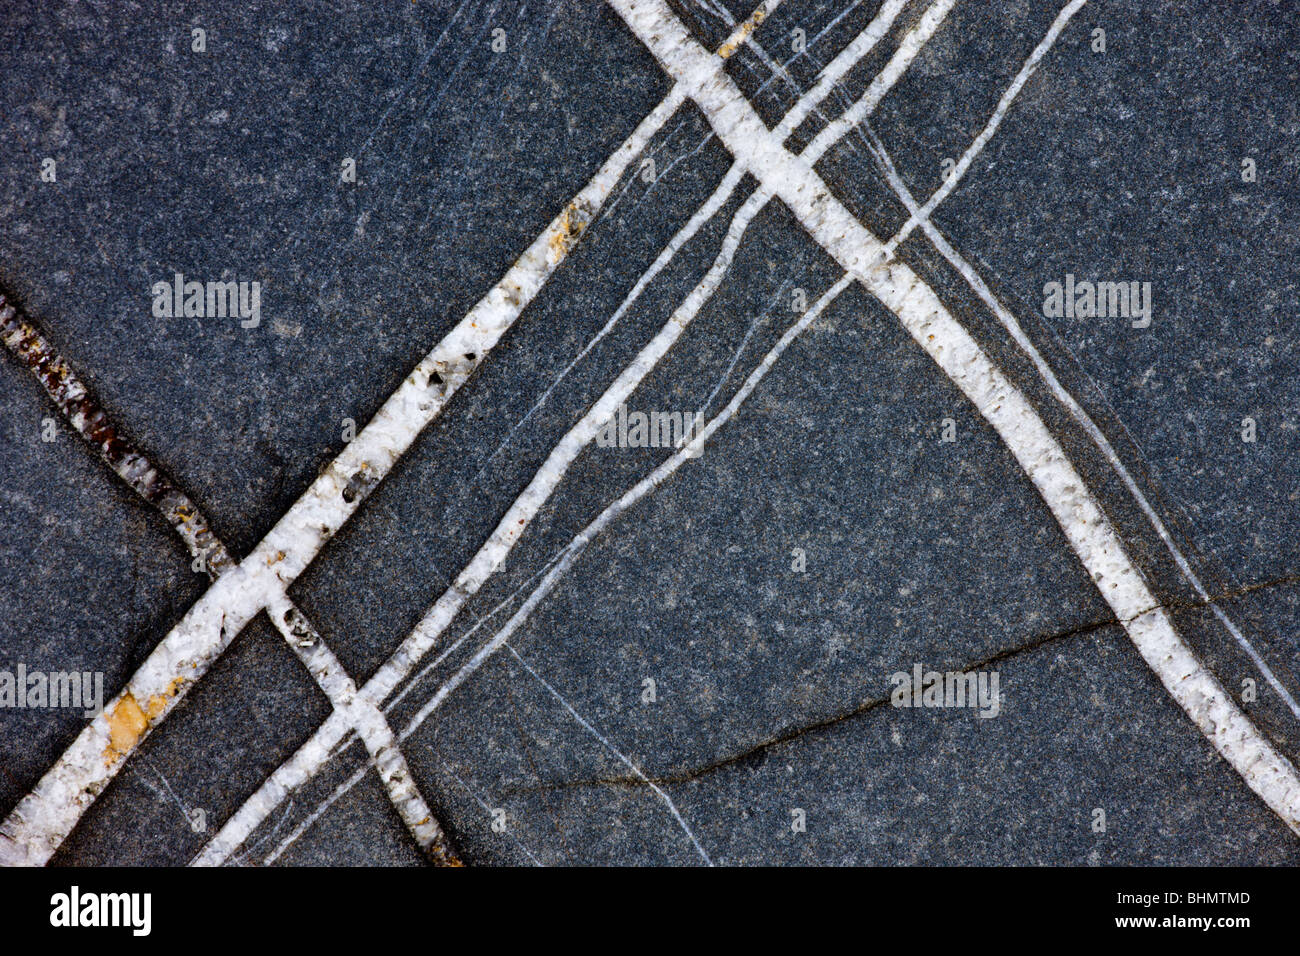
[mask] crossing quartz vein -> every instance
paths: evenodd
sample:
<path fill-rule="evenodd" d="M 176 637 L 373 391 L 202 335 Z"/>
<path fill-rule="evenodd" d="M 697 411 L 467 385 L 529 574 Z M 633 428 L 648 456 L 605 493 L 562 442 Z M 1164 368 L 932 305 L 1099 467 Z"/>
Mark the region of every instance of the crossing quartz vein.
<path fill-rule="evenodd" d="M 157 704 L 141 715 L 145 726 L 136 741 L 167 716 L 191 683 L 200 678 L 245 625 L 296 579 L 422 431 L 437 416 L 572 249 L 630 164 L 685 99 L 675 85 L 488 293 L 405 379 L 362 431 L 321 474 L 238 568 L 219 578 L 162 641 L 131 678 L 125 693 Z M 104 715 L 93 720 L 0 825 L 0 862 L 39 864 L 46 862 L 118 769 L 134 745 L 103 760 L 112 733 Z M 773 6 L 771 0 L 756 11 L 756 17 Z"/>
<path fill-rule="evenodd" d="M 752 193 L 733 218 L 715 263 L 662 329 L 569 432 L 562 439 L 474 557 L 362 691 L 378 703 L 387 697 L 432 647 L 469 598 L 495 572 L 575 458 L 692 321 L 724 277 L 746 228 L 771 196 L 762 188 Z M 324 766 L 347 731 L 333 716 L 253 794 L 192 862 L 203 866 L 223 862 L 287 796 Z M 942 22 L 956 0 L 935 0 L 905 37 L 881 74 L 887 81 L 877 78 L 848 112 L 868 116 Z M 791 130 L 812 109 L 814 96 L 823 98 L 831 88 L 820 84 L 786 114 Z M 836 139 L 822 136 L 807 148 L 820 156 Z M 758 122 L 764 136 L 782 142 L 782 128 L 771 134 Z M 852 125 L 831 123 L 837 137 L 852 129 Z M 860 57 L 872 44 L 858 44 L 848 55 Z M 828 70 L 844 69 L 839 58 Z M 877 27 L 871 34 L 876 39 L 885 32 Z"/>
<path fill-rule="evenodd" d="M 732 153 L 745 159 L 748 171 L 779 195 L 810 235 L 851 274 L 899 318 L 906 330 L 971 401 L 1000 436 L 1049 507 L 1070 544 L 1144 659 L 1190 718 L 1243 779 L 1291 829 L 1300 834 L 1300 775 L 1260 732 L 1187 646 L 1155 599 L 1104 512 L 1058 442 L 1025 397 L 953 317 L 932 290 L 906 266 L 888 257 L 881 242 L 842 206 L 811 166 L 773 141 L 761 120 L 713 58 L 696 44 L 663 0 L 608 0 L 676 82 L 684 84 Z M 837 123 L 853 118 L 852 108 Z"/>
<path fill-rule="evenodd" d="M 512 647 L 506 644 L 507 649 L 534 679 L 538 681 L 584 730 L 594 737 L 655 794 L 667 807 L 671 815 L 685 833 L 704 863 L 712 867 L 712 861 L 669 794 L 652 781 L 632 759 L 619 750 L 593 726 L 544 678 Z"/>
<path fill-rule="evenodd" d="M 554 392 L 573 370 L 617 325 L 652 282 L 728 201 L 743 178 L 745 170 L 741 163 L 733 162 L 714 192 L 692 215 L 641 275 L 605 324 L 561 371 L 489 456 L 472 481 L 477 482 L 515 436 L 547 402 Z M 867 27 L 821 71 L 813 86 L 787 111 L 777 128 L 776 135 L 785 140 L 829 94 L 837 83 L 871 50 L 888 31 L 907 0 L 888 0 Z M 891 82 L 868 92 L 873 99 L 863 113 L 868 115 L 883 95 L 902 72 L 901 68 L 892 72 Z M 946 5 L 939 16 L 930 20 L 921 43 L 927 38 L 956 0 L 942 0 Z M 916 44 L 910 53 L 896 53 L 894 59 L 912 57 L 921 44 Z"/>
<path fill-rule="evenodd" d="M 435 418 L 565 258 L 626 167 L 684 100 L 682 92 L 674 87 L 488 293 L 405 379 L 362 431 L 319 476 L 240 566 L 218 579 L 167 636 L 132 677 L 127 690 L 137 699 L 159 701 L 156 712 L 147 715 L 146 729 L 164 719 L 188 685 L 201 676 L 242 628 L 297 578 L 331 536 L 353 514 L 366 493 L 382 480 L 424 427 Z M 121 765 L 124 753 L 107 762 L 101 758 L 111 737 L 108 721 L 102 716 L 93 720 L 0 827 L 0 861 L 43 864 Z"/>
<path fill-rule="evenodd" d="M 1154 600 L 1105 516 L 1062 451 L 1029 404 L 950 316 L 929 289 L 904 266 L 888 263 L 883 246 L 832 201 L 823 189 L 813 189 L 814 202 L 800 201 L 801 181 L 815 176 L 769 148 L 768 155 L 787 160 L 771 174 L 785 188 L 780 191 L 816 238 L 848 268 L 842 282 L 855 277 L 897 314 L 906 328 L 962 389 L 1001 436 L 1047 502 L 1075 550 L 1141 654 L 1179 704 L 1220 753 L 1292 830 L 1300 830 L 1295 769 L 1265 740 L 1181 641 L 1163 608 Z M 641 4 L 628 0 L 619 10 L 636 30 L 637 7 L 655 9 L 637 31 L 666 65 L 672 65 L 677 52 L 693 53 L 684 37 L 673 37 L 678 46 L 656 46 L 664 26 L 675 18 L 660 4 Z M 692 96 L 700 102 L 721 132 L 727 128 L 726 120 L 745 126 L 744 110 L 727 112 L 740 95 L 725 98 L 697 78 Z M 499 635 L 467 667 L 479 664 L 535 606 L 535 599 L 566 567 L 562 560 Z M 865 270 L 861 249 L 874 253 L 865 258 L 876 265 Z M 706 66 L 685 63 L 714 80 Z M 589 540 L 584 533 L 574 540 L 581 547 Z M 685 68 L 673 72 L 680 83 Z"/>
<path fill-rule="evenodd" d="M 1104 432 L 1063 384 L 1011 312 L 993 294 L 984 280 L 929 219 L 936 207 L 950 195 L 999 126 L 1012 103 L 1073 16 L 1087 0 L 1073 0 L 1063 8 L 1000 99 L 993 114 L 938 190 L 920 208 L 895 168 L 883 144 L 876 138 L 872 148 L 886 175 L 887 182 L 910 214 L 907 222 L 885 246 L 886 253 L 892 257 L 898 247 L 918 225 L 934 247 L 964 279 L 1032 363 L 1044 383 L 1101 452 L 1169 552 L 1181 574 L 1296 718 L 1300 720 L 1300 705 L 1228 613 L 1212 597 Z"/>
<path fill-rule="evenodd" d="M 678 450 L 644 478 L 607 507 L 547 563 L 547 573 L 507 622 L 452 677 L 445 681 L 402 730 L 398 740 L 404 741 L 416 732 L 451 694 L 507 643 L 554 588 L 590 544 L 620 516 L 658 488 L 687 461 L 691 460 L 716 431 L 732 417 L 795 338 L 817 319 L 853 280 L 846 274 L 825 293 L 793 324 L 760 362 L 721 412 L 711 420 L 687 446 Z M 319 808 L 285 840 L 286 847 L 302 835 L 324 811 Z M 360 780 L 356 774 L 331 793 L 326 805 L 338 800 Z M 637 768 L 638 779 L 649 780 Z"/>
<path fill-rule="evenodd" d="M 42 334 L 0 292 L 0 337 L 13 355 L 36 376 L 74 430 L 96 450 L 101 460 L 167 519 L 195 558 L 214 580 L 233 569 L 237 564 L 198 507 L 169 478 L 124 437 L 79 377 Z M 347 711 L 373 758 L 388 795 L 422 851 L 438 864 L 458 861 L 436 819 L 420 795 L 404 759 L 381 712 L 356 694 L 356 687 L 310 622 L 283 594 L 269 608 L 272 621 L 336 709 Z M 116 696 L 106 708 L 116 732 L 109 742 L 116 753 L 135 742 L 124 737 L 142 709 L 130 692 Z M 160 772 L 169 793 L 172 789 Z"/>

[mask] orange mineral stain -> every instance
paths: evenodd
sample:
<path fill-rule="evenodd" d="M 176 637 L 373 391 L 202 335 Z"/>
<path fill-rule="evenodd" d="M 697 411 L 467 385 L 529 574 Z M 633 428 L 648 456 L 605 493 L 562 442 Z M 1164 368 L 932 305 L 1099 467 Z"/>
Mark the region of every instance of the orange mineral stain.
<path fill-rule="evenodd" d="M 186 681 L 183 677 L 175 677 L 163 693 L 150 696 L 143 710 L 129 689 L 108 715 L 109 733 L 109 743 L 104 752 L 107 765 L 111 766 L 132 752 L 151 722 L 163 713 L 169 699 L 174 698 Z"/>
<path fill-rule="evenodd" d="M 740 48 L 758 25 L 762 23 L 766 15 L 765 7 L 759 7 L 752 15 L 739 29 L 733 39 L 719 47 L 717 54 L 721 59 L 728 59 Z"/>
<path fill-rule="evenodd" d="M 548 243 L 549 258 L 552 265 L 557 265 L 577 242 L 587 224 L 586 217 L 576 203 L 570 203 L 559 217 L 558 228 L 553 231 Z"/>
<path fill-rule="evenodd" d="M 148 719 L 128 690 L 108 716 L 110 742 L 104 753 L 107 764 L 111 766 L 131 751 L 148 725 Z"/>

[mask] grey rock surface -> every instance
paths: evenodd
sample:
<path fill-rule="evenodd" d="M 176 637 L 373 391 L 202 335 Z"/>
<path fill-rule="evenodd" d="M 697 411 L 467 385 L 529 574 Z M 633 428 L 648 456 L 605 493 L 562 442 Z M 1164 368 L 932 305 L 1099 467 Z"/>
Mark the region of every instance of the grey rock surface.
<path fill-rule="evenodd" d="M 422 723 L 423 706 L 515 612 L 554 556 L 671 450 L 587 447 L 505 561 L 386 709 L 419 788 L 467 864 L 1300 864 L 1300 842 L 1218 755 L 1139 656 L 1038 493 L 998 435 L 877 299 L 852 285 L 798 338 L 704 451 L 600 534 L 512 638 Z M 41 326 L 129 437 L 197 501 L 234 554 L 248 553 L 425 354 L 467 313 L 667 92 L 672 82 L 608 5 L 580 0 L 131 6 L 17 1 L 0 13 L 0 285 Z M 1300 694 L 1300 355 L 1296 337 L 1300 9 L 1287 0 L 1223 4 L 1089 0 L 1064 29 L 933 221 L 1004 305 L 1109 439 L 1203 585 L 1292 695 Z M 751 175 L 589 354 L 564 373 L 733 163 L 704 113 L 686 102 L 632 164 L 580 241 L 469 381 L 289 591 L 358 685 L 375 673 L 460 572 L 554 448 L 710 269 L 732 216 L 757 185 Z M 162 518 L 123 486 L 64 423 L 44 442 L 41 420 L 58 414 L 37 383 L 6 354 L 0 368 L 0 669 L 100 670 L 110 697 L 208 586 Z M 263 614 L 129 759 L 53 859 L 59 865 L 184 864 L 330 714 L 329 702 Z M 881 146 L 920 203 L 980 133 L 1062 5 L 960 0 L 877 110 L 817 164 L 835 195 L 878 237 L 891 237 L 908 218 L 876 152 Z M 1068 452 L 1188 645 L 1235 697 L 1278 751 L 1300 761 L 1300 720 L 1197 593 L 1107 460 L 1059 404 L 960 272 L 919 229 L 898 250 L 1029 399 Z M 780 201 L 753 220 L 718 290 L 628 403 L 630 409 L 718 413 L 800 313 L 839 278 L 841 270 Z M 232 863 L 410 865 L 424 860 L 356 739 L 264 821 Z M 874 0 L 785 0 L 725 66 L 768 125 L 774 125 L 881 8 Z M 0 708 L 0 813 L 8 813 L 86 724 L 80 711 Z M 1000 713 L 893 707 L 890 675 L 922 670 L 998 673 Z M 1065 278 L 1151 282 L 1152 321 L 1044 315 L 1044 285 Z M 155 316 L 151 287 L 174 277 L 261 282 L 261 318 Z M 916 0 L 787 144 L 797 152 L 871 85 L 927 4 Z M 674 11 L 712 49 L 753 10 L 747 0 L 674 1 Z"/>

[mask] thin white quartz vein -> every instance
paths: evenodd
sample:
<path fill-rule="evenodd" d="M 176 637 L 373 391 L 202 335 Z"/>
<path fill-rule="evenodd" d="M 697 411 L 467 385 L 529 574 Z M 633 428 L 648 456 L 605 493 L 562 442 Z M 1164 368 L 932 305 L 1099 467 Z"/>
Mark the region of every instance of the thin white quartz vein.
<path fill-rule="evenodd" d="M 388 661 L 375 674 L 361 691 L 375 701 L 383 701 L 432 647 L 469 598 L 496 571 L 568 469 L 569 465 L 674 343 L 720 283 L 730 265 L 745 229 L 771 196 L 761 187 L 748 198 L 734 217 L 714 265 L 660 331 L 570 431 L 561 440 L 476 555 Z M 348 729 L 339 722 L 328 721 L 253 794 L 193 861 L 197 865 L 216 865 L 228 858 L 290 793 L 313 776 L 326 763 Z M 862 116 L 869 114 L 938 27 L 956 0 L 936 0 L 902 41 L 881 74 L 890 78 L 886 84 L 877 78 L 850 111 Z M 750 114 L 765 141 L 773 141 L 775 149 L 786 155 L 777 135 L 769 132 L 750 108 Z M 839 137 L 853 128 L 849 125 L 831 124 Z M 856 46 L 850 55 L 859 57 L 870 47 Z M 822 139 L 820 149 L 824 151 L 834 142 Z M 824 85 L 817 93 L 824 97 L 831 89 Z M 710 57 L 711 61 L 721 65 L 721 57 Z"/>
<path fill-rule="evenodd" d="M 556 565 L 558 559 L 563 563 L 563 567 L 558 568 L 556 572 L 548 577 L 544 583 L 530 595 L 525 608 L 510 621 L 488 644 L 473 660 L 459 671 L 448 683 L 443 686 L 418 714 L 416 718 L 403 729 L 399 739 L 404 740 L 417 729 L 420 724 L 437 708 L 455 686 L 458 686 L 485 661 L 491 654 L 495 652 L 526 618 L 531 611 L 545 596 L 571 564 L 587 541 L 591 540 L 602 526 L 601 519 L 591 525 L 562 552 L 546 566 L 543 570 Z M 1010 89 L 1010 95 L 1004 95 L 999 105 L 998 117 L 986 127 L 986 134 L 982 134 L 977 143 L 981 146 L 988 141 L 1000 120 L 1000 116 L 1004 114 L 1015 94 L 1023 86 L 1024 81 L 1032 71 L 1032 64 L 1036 64 L 1042 57 L 1055 39 L 1059 34 L 1061 29 L 1082 3 L 1076 2 L 1067 6 L 1058 17 L 1048 35 L 1047 39 L 1035 50 L 1025 68 L 1023 68 Z M 978 283 L 980 294 L 994 311 L 1007 312 L 993 299 L 992 295 L 979 277 L 972 271 L 968 265 L 960 269 L 970 282 Z M 1050 383 L 1055 383 L 1055 377 L 1042 361 L 1030 344 L 1031 356 L 1035 357 L 1035 364 L 1040 366 L 1040 372 L 1044 373 L 1044 377 L 1048 379 Z M 916 207 L 909 194 L 905 190 L 904 186 L 904 191 L 900 193 L 911 212 L 915 213 Z M 956 253 L 949 250 L 945 252 L 946 241 L 941 236 L 937 236 L 937 244 L 941 241 L 940 251 L 949 256 L 951 262 Z M 956 181 L 969 167 L 969 162 L 960 165 L 951 182 L 954 186 Z M 606 519 L 606 523 L 623 510 L 618 507 L 616 502 L 616 506 L 608 514 L 601 517 Z M 1020 341 L 1027 343 L 1018 325 L 1014 325 L 1013 335 Z M 1146 509 L 1159 530 L 1164 527 L 1151 511 L 1149 513 L 1149 504 Z M 848 273 L 845 278 L 841 280 L 841 284 L 833 291 L 838 292 L 849 279 Z M 979 149 L 972 147 L 965 155 L 973 157 Z M 919 221 L 927 227 L 932 228 L 925 217 L 920 217 Z M 718 425 L 711 423 L 711 427 L 707 430 L 707 434 L 711 435 Z M 1015 320 L 1007 314 L 1004 324 L 1010 323 L 1014 324 Z M 650 490 L 653 480 L 652 476 L 651 485 L 644 483 L 640 486 L 646 491 Z M 770 362 L 760 368 L 757 378 L 761 378 L 762 372 L 765 368 L 770 366 Z M 684 454 L 675 456 L 678 464 L 685 460 Z M 1133 479 L 1126 477 L 1126 483 L 1130 484 L 1131 489 L 1137 494 L 1136 490 L 1131 483 Z M 889 244 L 891 248 L 902 240 L 896 236 L 894 241 Z M 794 335 L 806 327 L 806 323 L 801 323 Z M 455 646 L 459 646 L 468 635 L 467 634 L 457 641 Z M 932 197 L 932 202 L 928 205 L 931 210 L 937 204 Z M 1116 456 L 1113 461 L 1117 463 L 1119 469 L 1123 469 L 1122 464 L 1118 464 L 1118 459 Z M 1121 470 L 1120 474 L 1127 477 L 1127 470 Z M 500 609 L 499 605 L 492 613 L 493 615 Z M 756 384 L 757 380 L 751 375 L 751 380 Z M 733 411 L 738 402 L 734 402 L 732 407 Z M 884 160 L 888 164 L 888 157 L 884 155 Z M 814 309 L 820 311 L 821 304 Z M 784 343 L 778 347 L 783 351 Z M 478 624 L 470 631 L 477 630 Z M 1161 536 L 1167 539 L 1167 533 Z M 1074 401 L 1071 397 L 1067 403 Z M 1054 391 L 1060 386 L 1056 384 Z M 779 355 L 779 350 L 773 351 Z M 1096 431 L 1094 424 L 1092 431 Z M 1142 497 L 1139 501 L 1146 501 Z M 1108 457 L 1114 456 L 1112 452 Z M 1134 624 L 1135 628 L 1141 626 Z M 1177 557 L 1181 552 L 1176 552 Z M 774 355 L 771 361 L 775 361 Z M 1108 441 L 1105 446 L 1109 447 Z M 947 192 L 951 192 L 950 187 Z M 939 197 L 940 202 L 943 197 Z M 1104 437 L 1100 440 L 1105 441 Z"/>
<path fill-rule="evenodd" d="M 516 652 L 514 648 L 507 645 L 508 650 L 533 678 L 537 680 L 564 708 L 577 723 L 613 754 L 665 804 L 671 815 L 686 835 L 703 861 L 708 866 L 713 866 L 712 861 L 669 795 L 645 775 L 637 764 L 619 750 L 572 707 L 566 699 Z"/>
<path fill-rule="evenodd" d="M 1212 597 L 1104 432 L 1057 376 L 1010 310 L 994 295 L 980 275 L 930 220 L 931 212 L 951 192 L 970 165 L 968 159 L 974 157 L 991 136 L 1020 88 L 1066 23 L 1085 0 L 1076 0 L 1063 9 L 1043 42 L 1035 50 L 999 104 L 997 112 L 955 168 L 950 179 L 920 208 L 877 138 L 871 146 L 885 173 L 888 183 L 910 213 L 908 221 L 884 247 L 890 256 L 917 225 L 937 250 L 964 279 L 1032 363 L 1043 382 L 1100 451 L 1157 534 L 1182 575 L 1296 718 L 1300 720 L 1300 705 L 1236 623 Z"/>
<path fill-rule="evenodd" d="M 267 609 L 277 627 L 329 699 L 336 712 L 342 712 L 367 749 L 388 797 L 417 844 L 435 863 L 452 863 L 456 858 L 444 832 L 417 788 L 409 767 L 384 716 L 373 703 L 358 693 L 354 682 L 320 636 L 296 607 L 282 593 L 273 597 Z"/>
<path fill-rule="evenodd" d="M 511 638 L 579 558 L 588 545 L 624 513 L 657 489 L 685 463 L 696 458 L 706 442 L 731 419 L 794 340 L 807 329 L 855 278 L 846 274 L 826 292 L 789 328 L 755 368 L 719 414 L 709 421 L 689 443 L 669 457 L 644 478 L 609 505 L 578 534 L 551 562 L 552 568 L 510 619 L 452 677 L 445 681 L 401 732 L 399 739 L 404 740 L 416 731 L 441 704 Z"/>
<path fill-rule="evenodd" d="M 565 256 L 629 165 L 684 100 L 683 90 L 675 86 L 493 288 L 406 378 L 366 427 L 326 469 L 238 568 L 218 579 L 146 659 L 114 703 L 129 693 L 137 701 L 158 701 L 144 732 L 122 749 L 110 746 L 109 709 L 91 722 L 0 827 L 0 863 L 36 865 L 44 864 L 150 728 L 165 718 L 194 681 L 198 680 L 244 626 L 292 583 L 354 511 L 368 490 L 384 477 L 523 311 Z"/>
<path fill-rule="evenodd" d="M 735 162 L 708 199 L 673 237 L 635 284 L 604 325 L 548 386 L 487 459 L 472 481 L 477 482 L 515 436 L 547 402 L 553 393 L 579 363 L 609 334 L 632 307 L 646 288 L 671 262 L 677 254 L 727 202 L 742 179 L 745 171 L 741 163 Z M 814 84 L 789 110 L 778 125 L 776 134 L 783 140 L 802 124 L 817 106 L 827 98 L 836 85 L 879 41 L 888 31 L 907 0 L 888 0 L 864 30 L 822 70 Z M 904 52 L 897 54 L 891 62 L 903 60 L 901 68 L 888 69 L 894 83 L 921 46 L 912 43 Z M 868 114 L 889 87 L 885 86 L 870 92 L 874 99 L 864 115 Z"/>
<path fill-rule="evenodd" d="M 745 159 L 748 170 L 779 197 L 819 244 L 900 319 L 905 328 L 991 424 L 1038 490 L 1088 573 L 1145 660 L 1193 722 L 1268 806 L 1292 829 L 1300 834 L 1300 780 L 1294 768 L 1257 729 L 1177 634 L 1165 609 L 1156 600 L 1094 496 L 1029 402 L 953 317 L 932 290 L 905 265 L 889 259 L 881 242 L 846 210 L 812 168 L 771 141 L 762 122 L 715 60 L 697 45 L 663 0 L 608 0 L 671 76 L 685 87 L 732 153 Z"/>
<path fill-rule="evenodd" d="M 123 749 L 110 749 L 110 727 L 102 716 L 91 723 L 0 827 L 0 863 L 39 864 L 47 860 L 150 728 L 165 718 L 193 681 L 198 680 L 247 622 L 287 588 L 351 514 L 369 489 L 379 482 L 518 317 L 594 217 L 625 170 L 685 99 L 676 85 L 496 285 L 408 377 L 365 428 L 277 524 L 243 564 L 206 593 L 132 677 L 122 695 L 160 702 L 143 733 Z M 766 0 L 727 42 L 732 51 L 747 40 L 754 27 L 782 0 Z"/>
<path fill-rule="evenodd" d="M 946 199 L 956 187 L 974 160 L 996 132 L 1008 110 L 1023 87 L 1074 15 L 1085 4 L 1087 0 L 1072 0 L 1059 13 L 1043 38 L 1024 63 L 1012 82 L 1004 92 L 988 122 L 957 162 L 945 181 L 919 211 L 915 211 L 895 236 L 886 245 L 886 250 L 892 254 L 897 245 L 906 239 L 917 225 L 928 219 L 934 209 Z"/>
<path fill-rule="evenodd" d="M 425 667 L 422 671 L 385 705 L 384 712 L 390 712 L 427 672 L 432 671 L 474 634 L 485 623 L 494 617 L 551 567 L 549 562 L 525 581 L 486 615 L 474 623 L 469 629 Z M 363 765 L 307 816 L 263 862 L 266 866 L 274 861 L 321 817 L 323 813 L 365 776 L 369 766 Z M 354 738 L 350 732 L 333 748 L 332 755 L 336 755 Z M 398 737 L 399 744 L 405 741 L 408 734 Z M 280 822 L 287 816 L 287 807 Z"/>
<path fill-rule="evenodd" d="M 834 121 L 821 130 L 799 156 L 810 167 L 815 165 L 831 147 L 872 113 L 886 94 L 890 91 L 943 22 L 957 0 L 935 0 L 922 15 L 915 26 L 905 34 L 891 59 L 854 104 Z"/>
<path fill-rule="evenodd" d="M 470 795 L 485 813 L 491 817 L 493 810 L 474 788 L 470 787 L 444 760 L 443 765 L 446 772 Z M 514 841 L 537 867 L 543 867 L 544 865 L 520 838 L 514 833 L 513 829 L 507 829 Z"/>
<path fill-rule="evenodd" d="M 772 348 L 720 413 L 711 420 L 688 445 L 678 450 L 648 475 L 606 508 L 547 563 L 545 576 L 506 623 L 450 678 L 443 683 L 400 732 L 398 739 L 403 742 L 416 732 L 447 698 L 498 651 L 514 635 L 573 565 L 589 544 L 621 515 L 659 487 L 686 462 L 695 459 L 700 449 L 737 411 L 788 347 L 834 300 L 854 279 L 846 274 L 802 315 Z M 360 781 L 365 768 L 342 784 L 286 838 L 279 852 L 293 843 L 335 802 Z M 522 591 L 522 587 L 494 609 L 493 614 Z M 463 642 L 483 622 L 478 622 L 457 644 Z M 535 574 L 524 586 L 536 579 Z"/>
<path fill-rule="evenodd" d="M 836 201 L 811 168 L 766 139 L 766 128 L 731 83 L 693 42 L 662 1 L 611 0 L 618 11 L 675 78 L 690 85 L 692 95 L 728 147 L 746 158 L 747 168 L 778 193 L 813 236 L 859 281 L 897 315 L 906 329 L 968 397 L 999 434 L 1049 506 L 1072 547 L 1150 667 L 1210 741 L 1266 803 L 1292 828 L 1300 832 L 1300 790 L 1294 768 L 1266 741 L 1186 647 L 1126 553 L 1112 526 L 1056 441 L 1023 396 L 952 317 L 931 290 L 904 265 L 887 261 L 882 245 Z"/>
<path fill-rule="evenodd" d="M 4 342 L 37 377 L 73 429 L 111 470 L 131 489 L 164 517 L 199 565 L 214 580 L 228 574 L 237 566 L 234 558 L 198 505 L 176 487 L 172 480 L 143 453 L 120 436 L 120 431 L 79 377 L 42 334 L 0 297 L 0 319 L 4 319 Z M 348 710 L 371 755 L 375 758 L 388 794 L 419 845 L 435 862 L 449 861 L 454 855 L 433 815 L 414 786 L 406 764 L 381 713 L 373 706 L 355 702 L 355 687 L 316 630 L 287 597 L 281 596 L 272 618 L 276 627 L 336 709 Z M 109 718 L 127 726 L 139 714 L 147 714 L 156 704 L 119 695 L 109 704 Z M 184 808 L 165 777 L 154 768 L 170 795 Z M 114 749 L 125 746 L 119 733 Z"/>
<path fill-rule="evenodd" d="M 761 188 L 746 200 L 731 223 L 716 261 L 663 327 L 585 415 L 561 440 L 480 549 L 392 656 L 375 673 L 360 692 L 373 701 L 384 701 L 436 642 L 467 601 L 495 573 L 576 458 L 683 333 L 723 279 L 749 224 L 768 199 Z M 290 793 L 317 773 L 348 730 L 346 723 L 330 719 L 249 798 L 194 860 L 198 866 L 222 863 Z"/>

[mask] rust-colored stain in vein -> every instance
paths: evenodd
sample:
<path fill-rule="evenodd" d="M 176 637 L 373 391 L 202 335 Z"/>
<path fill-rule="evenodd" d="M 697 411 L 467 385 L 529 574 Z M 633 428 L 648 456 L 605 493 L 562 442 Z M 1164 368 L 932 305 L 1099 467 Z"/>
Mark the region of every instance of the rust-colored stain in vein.
<path fill-rule="evenodd" d="M 159 509 L 166 519 L 180 534 L 193 555 L 205 555 L 205 568 L 213 578 L 234 565 L 233 559 L 217 539 L 200 511 L 179 488 L 124 438 L 84 383 L 55 350 L 47 338 L 0 291 L 0 339 L 16 359 L 36 377 L 72 427 L 95 448 L 101 458 L 139 495 Z"/>
<path fill-rule="evenodd" d="M 748 38 L 757 27 L 766 18 L 766 4 L 759 7 L 741 27 L 735 38 L 719 47 L 717 54 L 721 59 L 727 59 L 733 55 Z"/>
<path fill-rule="evenodd" d="M 557 229 L 553 230 L 548 243 L 549 257 L 552 265 L 559 263 L 576 244 L 589 222 L 589 213 L 577 203 L 569 203 L 560 215 Z"/>
<path fill-rule="evenodd" d="M 184 678 L 177 677 L 173 679 L 164 693 L 150 696 L 143 709 L 128 689 L 107 717 L 109 728 L 109 743 L 104 752 L 105 763 L 110 767 L 132 752 L 152 721 L 162 714 L 169 699 L 174 698 L 184 683 Z"/>

